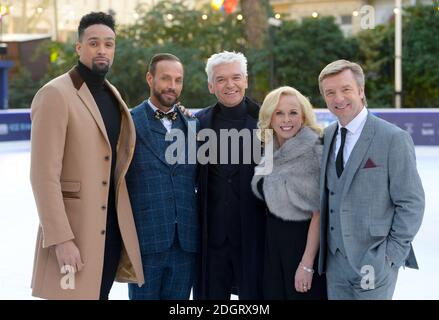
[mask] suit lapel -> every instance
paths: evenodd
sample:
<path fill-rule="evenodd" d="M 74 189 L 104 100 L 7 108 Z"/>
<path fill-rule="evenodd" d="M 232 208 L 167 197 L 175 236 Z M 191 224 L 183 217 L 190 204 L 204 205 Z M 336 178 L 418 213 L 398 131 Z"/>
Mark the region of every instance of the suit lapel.
<path fill-rule="evenodd" d="M 248 114 L 246 118 L 245 127 L 243 128 L 251 130 L 251 133 L 253 133 L 252 131 L 253 129 L 257 129 L 257 119 L 253 118 L 252 116 Z"/>
<path fill-rule="evenodd" d="M 168 164 L 165 158 L 165 153 L 159 150 L 156 140 L 155 135 L 152 134 L 152 130 L 164 135 L 166 134 L 166 130 L 160 121 L 152 118 L 153 117 L 148 114 L 149 110 L 152 115 L 152 110 L 148 103 L 144 102 L 141 112 L 136 113 L 135 120 L 136 125 L 137 129 L 137 138 L 141 140 L 150 151 L 159 159 L 164 163 L 168 166 Z"/>
<path fill-rule="evenodd" d="M 217 111 L 217 107 L 215 104 L 213 107 L 209 107 L 207 111 L 203 114 L 201 115 L 199 119 L 200 123 L 200 130 L 205 129 L 205 128 L 212 129 L 213 127 L 213 119 L 214 115 Z"/>
<path fill-rule="evenodd" d="M 133 155 L 133 151 L 135 146 L 135 131 L 134 127 L 129 110 L 126 104 L 123 100 L 118 91 L 112 86 L 108 80 L 105 80 L 105 84 L 110 90 L 118 102 L 118 106 L 121 113 L 121 127 L 117 147 L 117 155 L 115 171 L 114 175 L 115 181 L 119 182 L 119 179 L 126 173 L 123 171 L 128 169 L 127 163 L 130 163 Z"/>
<path fill-rule="evenodd" d="M 177 106 L 175 109 L 175 112 L 177 112 L 177 117 L 180 117 L 181 121 L 182 120 L 184 128 L 179 128 L 187 131 L 188 127 L 188 121 L 184 115 L 183 114 Z M 178 122 L 173 122 L 172 125 L 172 129 L 176 128 L 175 125 Z"/>
<path fill-rule="evenodd" d="M 154 113 L 152 110 L 152 109 L 148 103 L 146 103 L 146 107 L 145 110 L 149 121 L 148 122 L 151 130 L 155 132 L 159 133 L 163 135 L 166 135 L 167 131 L 166 129 L 161 121 L 154 118 Z"/>
<path fill-rule="evenodd" d="M 73 84 L 77 91 L 77 94 L 91 114 L 96 123 L 104 137 L 109 146 L 110 145 L 107 134 L 105 126 L 101 115 L 97 105 L 89 89 L 77 70 L 76 67 L 74 67 L 68 72 L 71 78 Z"/>
<path fill-rule="evenodd" d="M 197 162 L 197 151 L 198 149 L 197 134 L 199 127 L 199 123 L 197 118 L 190 118 L 185 116 L 177 106 L 176 111 L 182 119 L 183 125 L 182 131 L 184 129 L 185 142 L 186 154 L 185 163 L 190 163 Z M 176 162 L 176 166 L 180 165 Z M 191 154 L 195 152 L 195 155 Z"/>
<path fill-rule="evenodd" d="M 354 176 L 358 170 L 366 154 L 369 149 L 373 137 L 375 133 L 375 120 L 370 112 L 368 112 L 368 116 L 361 134 L 359 138 L 352 151 L 345 168 L 343 173 L 346 173 L 346 180 L 344 186 L 343 194 L 345 194 L 349 188 Z"/>
<path fill-rule="evenodd" d="M 331 125 L 325 130 L 324 139 L 322 162 L 320 177 L 320 181 L 323 181 L 320 185 L 320 193 L 322 197 L 324 190 L 326 186 L 326 181 L 325 176 L 326 178 L 327 165 L 329 158 L 331 155 L 331 151 L 332 141 L 333 141 L 338 127 L 337 122 L 336 122 Z"/>
<path fill-rule="evenodd" d="M 188 152 L 189 152 L 187 147 L 188 145 L 188 139 L 186 133 L 184 133 L 188 131 L 188 126 L 186 118 L 183 115 L 178 107 L 176 107 L 175 110 L 177 113 L 177 120 L 172 122 L 171 133 L 173 129 L 178 130 L 182 130 L 184 135 L 184 142 L 183 146 L 185 151 L 185 164 L 188 158 Z M 174 165 L 173 169 L 177 168 L 177 167 L 182 164 L 177 161 Z M 183 126 L 179 127 L 178 128 L 177 124 L 180 119 Z M 177 135 L 177 139 L 180 139 L 180 134 L 178 137 Z"/>

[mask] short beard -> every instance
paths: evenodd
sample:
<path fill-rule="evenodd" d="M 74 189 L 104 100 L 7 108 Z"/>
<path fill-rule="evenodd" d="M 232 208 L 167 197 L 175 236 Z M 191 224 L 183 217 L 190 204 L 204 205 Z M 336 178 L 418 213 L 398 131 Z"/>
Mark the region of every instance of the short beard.
<path fill-rule="evenodd" d="M 102 66 L 97 65 L 99 64 L 93 63 L 92 64 L 92 72 L 101 76 L 105 76 L 108 72 L 110 67 L 109 64 L 106 64 Z"/>
<path fill-rule="evenodd" d="M 163 99 L 161 93 L 154 90 L 153 89 L 153 94 L 163 107 L 171 108 L 177 103 L 178 99 L 177 97 L 174 101 L 173 100 L 170 104 L 167 100 Z"/>

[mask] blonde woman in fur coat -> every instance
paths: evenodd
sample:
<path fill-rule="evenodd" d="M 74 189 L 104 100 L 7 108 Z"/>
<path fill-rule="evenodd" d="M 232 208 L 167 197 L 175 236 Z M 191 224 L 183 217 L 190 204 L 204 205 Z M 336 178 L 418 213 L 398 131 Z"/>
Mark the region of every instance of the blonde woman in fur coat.
<path fill-rule="evenodd" d="M 314 111 L 308 99 L 293 87 L 281 87 L 267 94 L 259 112 L 258 135 L 267 148 L 273 147 L 273 159 L 268 159 L 268 152 L 266 157 L 256 169 L 252 182 L 252 189 L 256 196 L 265 201 L 268 213 L 266 231 L 264 266 L 264 298 L 269 300 L 302 299 L 326 299 L 326 280 L 316 272 L 319 243 L 319 175 L 322 150 L 321 140 L 322 130 L 316 123 Z M 259 170 L 272 160 L 272 173 L 265 174 Z"/>

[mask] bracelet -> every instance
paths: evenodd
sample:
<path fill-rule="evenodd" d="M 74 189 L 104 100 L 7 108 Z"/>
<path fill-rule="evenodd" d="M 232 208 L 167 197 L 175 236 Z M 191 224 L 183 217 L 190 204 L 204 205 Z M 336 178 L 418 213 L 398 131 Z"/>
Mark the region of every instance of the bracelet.
<path fill-rule="evenodd" d="M 312 274 L 314 273 L 314 269 L 310 268 L 307 267 L 302 264 L 302 262 L 299 263 L 299 264 L 302 268 L 303 270 L 307 272 Z"/>

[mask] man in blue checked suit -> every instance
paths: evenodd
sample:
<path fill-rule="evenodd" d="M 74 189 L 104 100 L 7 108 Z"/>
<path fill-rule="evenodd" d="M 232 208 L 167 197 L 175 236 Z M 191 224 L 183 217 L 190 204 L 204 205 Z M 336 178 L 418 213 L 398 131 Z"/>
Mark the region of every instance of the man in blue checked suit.
<path fill-rule="evenodd" d="M 127 184 L 139 239 L 145 280 L 145 284 L 139 288 L 136 284 L 129 284 L 129 298 L 135 300 L 181 300 L 189 298 L 194 276 L 196 256 L 199 246 L 199 225 L 196 200 L 196 164 L 188 162 L 188 130 L 196 130 L 196 120 L 186 117 L 175 105 L 183 87 L 183 66 L 179 58 L 170 54 L 157 54 L 152 58 L 146 78 L 150 89 L 150 98 L 131 111 L 136 130 L 136 145 L 132 162 L 127 175 Z M 166 157 L 166 149 L 174 142 L 165 140 L 166 133 L 172 130 L 178 129 L 185 134 L 184 159 L 174 164 Z"/>

